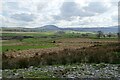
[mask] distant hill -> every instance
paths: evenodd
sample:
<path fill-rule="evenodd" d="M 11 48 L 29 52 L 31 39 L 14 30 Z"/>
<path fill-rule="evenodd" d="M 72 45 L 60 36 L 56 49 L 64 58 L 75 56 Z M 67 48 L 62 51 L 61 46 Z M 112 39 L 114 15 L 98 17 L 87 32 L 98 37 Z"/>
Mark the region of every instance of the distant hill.
<path fill-rule="evenodd" d="M 60 28 L 54 25 L 45 25 L 45 26 L 34 28 L 26 28 L 16 27 L 12 28 L 8 27 L 2 27 L 2 30 L 5 31 L 15 31 L 28 32 L 34 32 L 47 31 L 66 31 L 70 30 L 75 31 L 90 32 L 94 32 L 101 31 L 105 33 L 112 32 L 113 33 L 117 33 L 118 31 L 118 27 L 116 26 L 106 27 L 102 27 L 88 28 Z"/>
<path fill-rule="evenodd" d="M 77 31 L 90 32 L 94 32 L 101 31 L 105 33 L 112 32 L 113 33 L 117 33 L 118 31 L 118 27 L 117 26 L 113 26 L 111 27 L 100 27 L 88 28 L 65 28 L 62 30 L 70 30 Z"/>
<path fill-rule="evenodd" d="M 40 27 L 34 29 L 41 30 L 50 31 L 57 30 L 61 30 L 61 28 L 56 27 L 58 26 L 52 25 L 47 25 Z"/>

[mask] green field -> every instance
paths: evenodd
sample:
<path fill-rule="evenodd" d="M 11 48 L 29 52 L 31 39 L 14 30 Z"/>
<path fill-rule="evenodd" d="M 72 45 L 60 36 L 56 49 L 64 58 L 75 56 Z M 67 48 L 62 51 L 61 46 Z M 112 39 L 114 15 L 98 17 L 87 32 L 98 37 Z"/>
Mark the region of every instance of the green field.
<path fill-rule="evenodd" d="M 73 31 L 60 32 L 54 31 L 53 32 L 49 31 L 50 32 L 8 32 L 2 33 L 2 36 L 8 37 L 21 36 L 30 36 L 34 38 L 27 38 L 19 39 L 3 40 L 2 43 L 2 52 L 13 51 L 11 50 L 15 51 L 20 50 L 32 49 L 41 48 L 45 48 L 56 47 L 56 44 L 52 43 L 52 42 L 60 39 L 79 38 L 85 38 L 102 40 L 104 41 L 105 40 L 116 40 L 117 38 L 118 37 L 114 37 L 108 38 L 109 37 L 103 38 L 98 39 L 96 36 L 96 33 L 91 32 L 87 32 Z"/>
<path fill-rule="evenodd" d="M 6 40 L 2 42 L 3 46 L 2 44 L 2 52 L 10 51 L 14 50 L 12 51 L 23 50 L 30 49 L 34 48 L 32 49 L 41 48 L 45 48 L 56 47 L 56 45 L 52 43 L 52 41 L 65 38 L 77 38 L 81 37 L 81 34 L 87 34 L 84 32 L 79 32 L 75 31 L 77 32 L 74 31 L 74 34 L 72 31 L 68 31 L 63 34 L 59 34 L 55 31 L 53 32 L 28 32 L 24 33 L 26 32 L 22 32 L 12 33 L 14 32 L 10 33 L 2 33 L 2 36 L 12 37 L 17 36 L 30 36 L 35 38 L 29 38 L 20 40 L 16 39 L 18 40 L 14 39 L 10 40 Z M 92 34 L 91 32 L 90 34 Z"/>
<path fill-rule="evenodd" d="M 51 44 L 52 40 L 50 39 L 42 39 L 36 38 L 38 39 L 31 38 L 27 38 L 29 39 L 23 39 L 22 41 L 16 40 L 10 40 L 3 42 L 2 51 L 2 52 L 11 51 L 23 50 L 30 49 L 43 48 L 47 48 L 56 47 L 56 45 L 52 43 Z M 17 44 L 18 44 L 18 45 L 17 46 Z"/>
<path fill-rule="evenodd" d="M 45 45 L 43 46 L 2 46 L 2 52 L 10 51 L 14 51 L 25 50 L 32 49 L 43 48 L 47 48 L 56 47 L 53 45 Z"/>

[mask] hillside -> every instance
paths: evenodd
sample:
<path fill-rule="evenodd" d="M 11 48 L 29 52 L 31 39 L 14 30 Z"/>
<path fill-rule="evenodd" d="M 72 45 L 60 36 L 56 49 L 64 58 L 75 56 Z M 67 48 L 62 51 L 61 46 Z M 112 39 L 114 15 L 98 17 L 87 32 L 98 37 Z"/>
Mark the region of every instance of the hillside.
<path fill-rule="evenodd" d="M 72 31 L 76 31 L 89 32 L 94 32 L 101 31 L 105 33 L 109 33 L 109 32 L 113 33 L 117 33 L 118 31 L 118 27 L 117 26 L 105 27 L 101 27 L 87 28 L 61 28 L 54 25 L 45 25 L 45 26 L 34 28 L 27 28 L 15 27 L 11 28 L 7 27 L 2 27 L 2 31 L 14 31 L 18 32 L 16 31 L 25 32 L 39 32 L 43 31 L 41 32 L 46 31 L 60 31 L 60 30 L 64 31 L 68 31 L 68 30 Z"/>
<path fill-rule="evenodd" d="M 62 29 L 54 25 L 46 25 L 41 27 L 35 28 L 35 29 L 40 30 L 51 31 L 56 30 L 60 30 Z"/>

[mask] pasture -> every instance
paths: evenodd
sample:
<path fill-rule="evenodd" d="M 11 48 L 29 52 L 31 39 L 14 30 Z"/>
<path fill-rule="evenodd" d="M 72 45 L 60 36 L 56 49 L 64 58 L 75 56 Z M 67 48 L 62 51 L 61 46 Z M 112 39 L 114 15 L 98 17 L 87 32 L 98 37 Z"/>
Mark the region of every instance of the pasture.
<path fill-rule="evenodd" d="M 8 32 L 8 33 L 6 32 L 2 33 L 2 37 L 4 38 L 5 36 L 5 40 L 2 40 L 2 52 L 13 51 L 25 50 L 30 49 L 48 48 L 53 47 L 64 47 L 62 46 L 66 47 L 68 46 L 70 47 L 75 46 L 72 48 L 77 47 L 84 47 L 84 45 L 87 45 L 88 46 L 95 42 L 112 42 L 117 41 L 117 38 L 116 37 L 110 38 L 105 38 L 97 39 L 96 37 L 96 33 L 88 32 L 87 33 L 83 32 L 67 31 L 64 33 L 62 33 L 60 34 L 55 31 L 53 32 Z M 86 33 L 87 35 L 87 36 L 85 35 Z M 55 43 L 52 42 L 55 41 Z"/>

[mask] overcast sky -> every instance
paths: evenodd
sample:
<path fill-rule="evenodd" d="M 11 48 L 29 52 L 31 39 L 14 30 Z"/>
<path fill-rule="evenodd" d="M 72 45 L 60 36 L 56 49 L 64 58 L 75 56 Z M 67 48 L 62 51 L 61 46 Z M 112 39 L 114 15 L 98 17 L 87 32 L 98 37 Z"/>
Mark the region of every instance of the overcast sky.
<path fill-rule="evenodd" d="M 36 27 L 40 27 L 44 25 L 55 25 L 59 27 L 101 27 L 116 26 L 118 23 L 118 0 L 103 0 L 105 1 L 99 0 L 0 0 L 0 27 L 29 27 L 31 28 Z"/>

